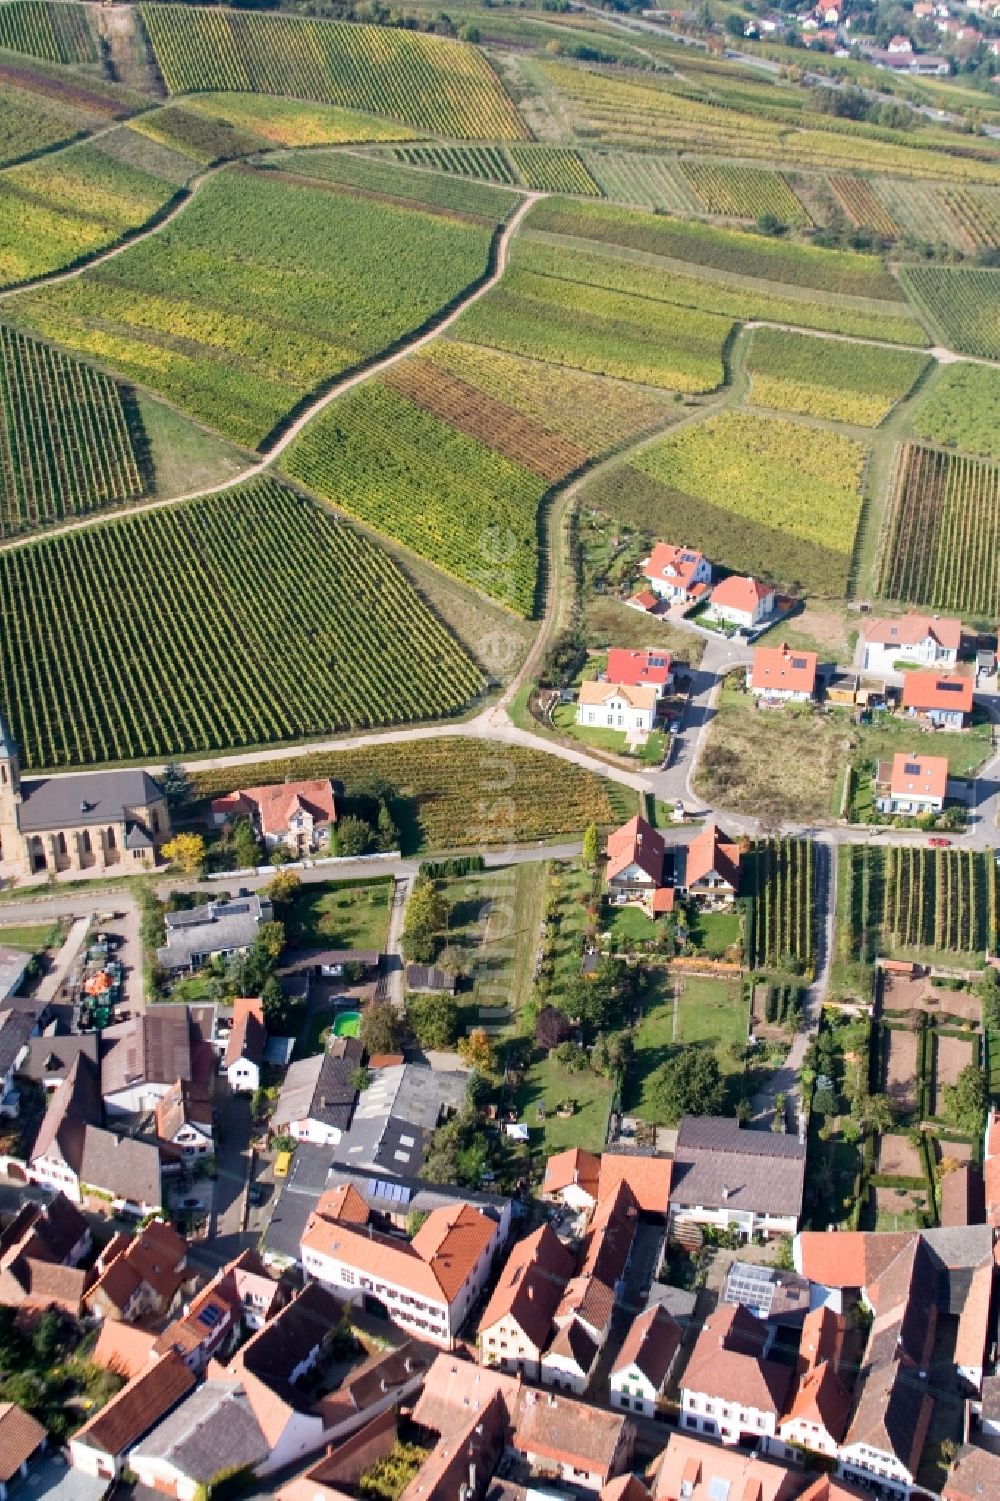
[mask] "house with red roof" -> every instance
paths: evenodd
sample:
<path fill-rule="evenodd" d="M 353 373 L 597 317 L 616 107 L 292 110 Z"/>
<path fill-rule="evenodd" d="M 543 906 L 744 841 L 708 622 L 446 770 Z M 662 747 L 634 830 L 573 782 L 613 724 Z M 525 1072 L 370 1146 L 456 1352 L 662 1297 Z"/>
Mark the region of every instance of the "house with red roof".
<path fill-rule="evenodd" d="M 681 1326 L 664 1307 L 655 1303 L 634 1321 L 622 1345 L 609 1377 L 609 1400 L 612 1407 L 654 1418 L 678 1359 L 683 1333 Z"/>
<path fill-rule="evenodd" d="M 740 1304 L 721 1304 L 704 1324 L 682 1377 L 680 1427 L 734 1444 L 751 1437 L 759 1440 L 776 1436 L 780 1417 L 785 1412 L 793 1373 L 790 1367 L 769 1358 L 775 1331 Z"/>
<path fill-rule="evenodd" d="M 787 1459 L 794 1459 L 802 1448 L 835 1460 L 846 1432 L 852 1404 L 851 1391 L 829 1360 L 813 1367 L 800 1377 L 792 1391 L 789 1403 L 779 1422 L 778 1440 L 769 1442 L 768 1451 Z"/>
<path fill-rule="evenodd" d="M 711 589 L 712 573 L 711 564 L 701 553 L 691 548 L 658 542 L 649 558 L 642 564 L 643 574 L 656 594 L 671 604 L 691 605 L 707 598 Z"/>
<path fill-rule="evenodd" d="M 211 802 L 212 820 L 216 827 L 245 817 L 268 849 L 283 845 L 299 856 L 308 854 L 325 843 L 336 820 L 334 784 L 328 779 L 313 779 L 236 790 Z"/>
<path fill-rule="evenodd" d="M 792 649 L 784 641 L 778 648 L 760 647 L 755 649 L 752 665 L 748 675 L 748 684 L 754 696 L 769 702 L 781 702 L 788 701 L 807 702 L 815 698 L 818 663 L 818 655 L 814 652 Z"/>
<path fill-rule="evenodd" d="M 656 1501 L 719 1501 L 723 1496 L 728 1501 L 788 1501 L 799 1495 L 803 1479 L 801 1470 L 790 1471 L 786 1467 L 763 1459 L 747 1451 L 705 1442 L 680 1432 L 673 1432 L 659 1464 L 654 1495 Z"/>
<path fill-rule="evenodd" d="M 637 815 L 608 836 L 606 877 L 612 902 L 651 901 L 655 893 L 665 885 L 664 876 L 666 849 L 664 838 L 643 818 Z"/>
<path fill-rule="evenodd" d="M 919 815 L 942 812 L 947 791 L 948 773 L 948 761 L 946 757 L 922 756 L 916 753 L 896 753 L 890 761 L 879 763 L 876 776 L 876 807 L 881 813 Z"/>
<path fill-rule="evenodd" d="M 571 1279 L 553 1315 L 554 1334 L 541 1359 L 540 1378 L 544 1385 L 580 1395 L 585 1393 L 596 1371 L 599 1356 L 607 1340 L 615 1305 L 615 1291 L 598 1276 L 582 1275 Z"/>
<path fill-rule="evenodd" d="M 259 1087 L 266 1040 L 266 1032 L 262 1000 L 258 997 L 237 997 L 233 1003 L 233 1017 L 222 1062 L 232 1093 L 251 1093 Z"/>
<path fill-rule="evenodd" d="M 709 823 L 691 840 L 686 849 L 681 884 L 690 896 L 697 898 L 732 899 L 739 892 L 741 851 L 739 845 L 733 842 L 713 823 Z"/>
<path fill-rule="evenodd" d="M 592 1209 L 600 1196 L 599 1185 L 601 1158 L 581 1148 L 569 1148 L 548 1158 L 541 1193 L 542 1198 L 556 1201 L 575 1211 Z"/>
<path fill-rule="evenodd" d="M 744 630 L 752 630 L 763 624 L 776 610 L 777 594 L 773 587 L 750 576 L 731 575 L 716 584 L 713 588 L 707 616 L 713 620 L 734 625 Z"/>
<path fill-rule="evenodd" d="M 574 1257 L 546 1223 L 541 1228 L 515 1245 L 502 1268 L 499 1279 L 480 1321 L 478 1333 L 479 1353 L 482 1364 L 538 1380 L 540 1376 L 542 1355 L 552 1331 L 554 1315 L 575 1268 Z"/>
<path fill-rule="evenodd" d="M 865 619 L 861 627 L 862 666 L 865 671 L 894 671 L 898 662 L 945 671 L 955 667 L 961 645 L 961 621 L 955 618 L 944 618 L 911 612 L 903 616 Z"/>
<path fill-rule="evenodd" d="M 660 602 L 659 596 L 651 590 L 647 588 L 638 591 L 626 601 L 627 606 L 641 611 L 645 613 L 651 613 L 655 612 Z"/>
<path fill-rule="evenodd" d="M 609 651 L 605 677 L 608 682 L 634 687 L 649 685 L 656 687 L 661 697 L 668 691 L 672 680 L 672 658 L 670 652 L 653 650 L 632 650 L 612 647 Z"/>
<path fill-rule="evenodd" d="M 961 730 L 967 727 L 973 708 L 973 678 L 968 675 L 930 671 L 911 671 L 904 676 L 901 703 L 902 709 L 912 717 L 926 720 L 938 728 Z"/>

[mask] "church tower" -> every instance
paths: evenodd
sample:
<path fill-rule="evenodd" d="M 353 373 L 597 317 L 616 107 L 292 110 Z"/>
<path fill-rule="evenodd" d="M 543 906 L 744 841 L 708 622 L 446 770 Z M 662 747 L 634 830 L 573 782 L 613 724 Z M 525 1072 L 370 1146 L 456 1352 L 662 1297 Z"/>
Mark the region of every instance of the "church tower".
<path fill-rule="evenodd" d="M 19 751 L 0 708 L 0 860 L 15 858 L 20 849 L 19 818 L 19 809 L 21 801 Z"/>

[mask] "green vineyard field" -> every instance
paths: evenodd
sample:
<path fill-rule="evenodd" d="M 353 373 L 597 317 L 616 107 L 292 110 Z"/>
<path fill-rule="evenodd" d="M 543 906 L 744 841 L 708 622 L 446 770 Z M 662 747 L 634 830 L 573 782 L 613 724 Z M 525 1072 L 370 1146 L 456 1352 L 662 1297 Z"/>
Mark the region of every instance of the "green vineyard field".
<path fill-rule="evenodd" d="M 211 750 L 450 715 L 463 708 L 484 687 L 481 674 L 387 555 L 349 526 L 274 480 L 261 480 L 203 500 L 129 516 L 0 553 L 0 691 L 27 767 L 77 765 Z"/>
<path fill-rule="evenodd" d="M 986 458 L 1000 459 L 1000 369 L 970 364 L 956 364 L 943 367 L 913 413 L 911 419 L 913 430 L 918 437 Z"/>
<path fill-rule="evenodd" d="M 750 400 L 756 405 L 865 426 L 876 426 L 912 387 L 929 363 L 926 356 L 905 351 L 815 338 L 781 330 L 764 328 L 754 331 L 746 364 L 752 380 Z"/>
<path fill-rule="evenodd" d="M 811 970 L 815 961 L 815 925 L 813 891 L 815 852 L 811 840 L 784 838 L 779 840 L 757 840 L 740 866 L 747 871 L 740 892 L 748 898 L 747 929 L 747 962 L 752 967 L 778 968 L 794 971 Z"/>
<path fill-rule="evenodd" d="M 1000 935 L 997 906 L 1000 901 L 1000 872 L 990 852 L 891 846 L 881 849 L 858 845 L 840 854 L 849 860 L 850 904 L 846 918 L 853 952 L 870 961 L 879 953 L 902 954 L 936 953 L 969 956 L 995 951 Z"/>
<path fill-rule="evenodd" d="M 6 0 L 0 7 L 0 47 L 51 62 L 65 64 L 82 64 L 95 63 L 100 59 L 88 8 L 82 5 L 55 0 Z"/>
<path fill-rule="evenodd" d="M 900 275 L 904 287 L 948 347 L 965 354 L 994 359 L 1000 358 L 1000 271 L 984 268 L 907 265 L 901 268 Z"/>

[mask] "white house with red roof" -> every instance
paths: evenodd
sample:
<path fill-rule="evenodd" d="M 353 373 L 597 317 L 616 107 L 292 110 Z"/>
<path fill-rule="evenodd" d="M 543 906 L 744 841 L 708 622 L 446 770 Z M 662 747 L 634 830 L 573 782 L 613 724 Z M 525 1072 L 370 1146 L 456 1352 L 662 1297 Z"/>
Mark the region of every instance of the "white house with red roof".
<path fill-rule="evenodd" d="M 657 686 L 647 683 L 636 686 L 630 686 L 614 681 L 600 681 L 586 680 L 581 683 L 578 700 L 577 721 L 581 726 L 599 728 L 612 728 L 628 734 L 648 734 L 654 727 L 660 691 Z"/>
<path fill-rule="evenodd" d="M 650 685 L 656 687 L 660 696 L 664 695 L 670 687 L 672 679 L 672 658 L 670 652 L 653 650 L 632 650 L 613 647 L 609 652 L 605 677 L 607 682 L 632 687 Z"/>
<path fill-rule="evenodd" d="M 732 841 L 714 824 L 710 823 L 690 841 L 686 849 L 682 885 L 693 897 L 733 898 L 739 891 L 741 850 L 738 844 Z"/>
<path fill-rule="evenodd" d="M 211 802 L 212 821 L 217 828 L 234 819 L 247 818 L 268 849 L 283 845 L 299 855 L 307 854 L 323 845 L 336 818 L 334 784 L 328 779 L 314 779 L 237 790 Z"/>
<path fill-rule="evenodd" d="M 948 761 L 946 757 L 924 756 L 914 753 L 896 753 L 890 762 L 879 763 L 876 779 L 876 807 L 881 813 L 919 815 L 942 812 L 947 790 L 948 774 Z"/>
<path fill-rule="evenodd" d="M 899 617 L 867 619 L 861 629 L 862 656 L 861 665 L 864 670 L 892 672 L 897 662 L 937 668 L 954 668 L 961 645 L 961 622 L 957 619 L 923 615 L 913 612 Z"/>
<path fill-rule="evenodd" d="M 754 696 L 770 701 L 793 701 L 806 702 L 815 698 L 818 661 L 816 652 L 792 649 L 783 641 L 778 648 L 760 647 L 755 649 L 752 665 L 748 675 L 748 684 Z"/>
<path fill-rule="evenodd" d="M 658 541 L 649 557 L 642 565 L 643 574 L 656 594 L 673 604 L 690 605 L 708 597 L 712 579 L 712 568 L 708 560 L 699 551 Z"/>
<path fill-rule="evenodd" d="M 610 896 L 614 902 L 653 901 L 660 890 L 673 890 L 664 887 L 665 840 L 642 816 L 636 815 L 608 837 L 606 874 Z"/>
<path fill-rule="evenodd" d="M 716 584 L 713 588 L 707 616 L 714 620 L 734 625 L 745 630 L 752 630 L 759 626 L 775 612 L 777 595 L 773 587 L 749 576 L 733 575 Z"/>
<path fill-rule="evenodd" d="M 679 1355 L 683 1332 L 680 1325 L 666 1309 L 657 1304 L 649 1308 L 633 1322 L 613 1366 L 609 1379 L 610 1406 L 654 1418 Z"/>
<path fill-rule="evenodd" d="M 960 730 L 965 728 L 973 707 L 973 680 L 971 676 L 954 673 L 928 671 L 910 671 L 904 677 L 901 703 L 903 710 L 912 716 L 926 719 L 937 728 Z"/>

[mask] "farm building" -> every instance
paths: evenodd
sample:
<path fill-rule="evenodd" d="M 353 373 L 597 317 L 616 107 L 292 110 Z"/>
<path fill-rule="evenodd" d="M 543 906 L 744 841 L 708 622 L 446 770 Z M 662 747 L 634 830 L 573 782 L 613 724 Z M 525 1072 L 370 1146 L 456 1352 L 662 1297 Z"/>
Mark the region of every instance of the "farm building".
<path fill-rule="evenodd" d="M 932 671 L 915 671 L 905 675 L 901 700 L 902 709 L 913 717 L 924 718 L 936 727 L 957 730 L 966 728 L 973 706 L 973 680 L 970 676 L 939 673 Z"/>
<path fill-rule="evenodd" d="M 649 558 L 642 564 L 643 574 L 655 593 L 672 604 L 688 605 L 707 598 L 711 584 L 712 574 L 711 564 L 700 552 L 658 541 Z"/>
<path fill-rule="evenodd" d="M 816 652 L 791 650 L 784 641 L 778 648 L 759 647 L 755 650 L 752 665 L 748 677 L 748 684 L 754 696 L 769 701 L 792 701 L 807 702 L 815 698 L 818 660 Z"/>
<path fill-rule="evenodd" d="M 876 778 L 876 806 L 879 812 L 890 814 L 913 814 L 938 813 L 942 811 L 946 795 L 948 776 L 948 762 L 946 757 L 920 756 L 915 753 L 896 753 L 891 761 L 879 762 Z"/>
<path fill-rule="evenodd" d="M 745 630 L 755 629 L 775 612 L 777 598 L 776 591 L 770 586 L 752 577 L 732 575 L 714 586 L 707 614 L 711 619 L 732 624 Z"/>
<path fill-rule="evenodd" d="M 863 670 L 892 671 L 897 661 L 941 669 L 955 667 L 961 643 L 961 623 L 958 619 L 927 616 L 912 612 L 901 617 L 870 619 L 864 622 L 861 633 Z"/>
<path fill-rule="evenodd" d="M 580 686 L 577 721 L 580 725 L 616 729 L 628 732 L 648 733 L 653 729 L 660 692 L 659 688 L 649 683 L 631 687 L 617 682 L 584 681 Z"/>

